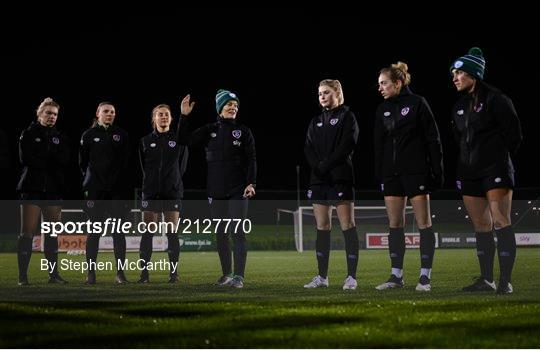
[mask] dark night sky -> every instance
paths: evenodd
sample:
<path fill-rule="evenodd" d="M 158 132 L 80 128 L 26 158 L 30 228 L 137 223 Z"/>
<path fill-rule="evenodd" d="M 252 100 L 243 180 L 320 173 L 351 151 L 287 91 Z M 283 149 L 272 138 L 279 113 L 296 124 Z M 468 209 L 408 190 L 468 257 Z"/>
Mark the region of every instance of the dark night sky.
<path fill-rule="evenodd" d="M 519 114 L 524 132 L 524 141 L 516 160 L 518 187 L 540 187 L 540 176 L 530 161 L 538 159 L 535 133 L 540 125 L 534 106 L 537 89 L 530 87 L 540 80 L 538 69 L 530 65 L 534 59 L 521 51 L 523 42 L 536 40 L 533 33 L 522 28 L 507 32 L 496 27 L 482 32 L 432 29 L 429 25 L 422 28 L 387 26 L 387 32 L 380 32 L 375 24 L 367 24 L 363 18 L 350 15 L 310 16 L 300 11 L 259 10 L 248 13 L 223 13 L 219 11 L 198 9 L 175 16 L 143 16 L 79 18 L 48 22 L 38 18 L 16 18 L 17 26 L 2 23 L 4 62 L 1 82 L 8 105 L 4 105 L 4 117 L 11 120 L 2 127 L 7 132 L 14 154 L 18 135 L 35 117 L 34 110 L 44 97 L 51 96 L 61 104 L 58 126 L 72 138 L 75 147 L 81 134 L 90 124 L 98 103 L 103 100 L 112 101 L 118 110 L 116 123 L 130 132 L 134 151 L 139 138 L 150 132 L 150 111 L 158 103 L 170 103 L 177 116 L 181 97 L 190 92 L 197 105 L 191 116 L 196 126 L 215 120 L 214 96 L 217 89 L 226 88 L 238 93 L 241 102 L 239 119 L 252 129 L 257 143 L 259 174 L 258 185 L 260 189 L 296 189 L 295 165 L 301 165 L 303 185 L 307 180 L 307 165 L 303 156 L 303 145 L 307 123 L 319 112 L 316 93 L 319 80 L 326 78 L 340 79 L 344 88 L 345 102 L 356 114 L 361 130 L 355 157 L 359 189 L 377 189 L 373 179 L 372 136 L 374 110 L 383 99 L 377 95 L 376 84 L 379 69 L 399 60 L 407 62 L 413 79 L 411 89 L 427 98 L 439 123 L 445 154 L 447 187 L 451 188 L 454 178 L 454 151 L 450 131 L 450 110 L 457 96 L 451 83 L 449 67 L 452 60 L 466 53 L 471 46 L 481 46 L 487 61 L 486 81 L 500 88 L 511 97 Z M 203 151 L 192 152 L 184 182 L 189 189 L 204 188 L 205 170 Z M 73 165 L 70 190 L 76 197 L 81 178 Z M 132 186 L 140 186 L 140 169 L 134 156 Z M 18 168 L 14 165 L 12 179 L 18 177 Z"/>

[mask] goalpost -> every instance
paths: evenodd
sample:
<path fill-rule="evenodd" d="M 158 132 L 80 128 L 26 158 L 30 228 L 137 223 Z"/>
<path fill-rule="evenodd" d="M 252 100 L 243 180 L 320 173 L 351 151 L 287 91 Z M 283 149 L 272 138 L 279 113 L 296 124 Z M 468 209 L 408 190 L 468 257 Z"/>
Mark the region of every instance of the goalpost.
<path fill-rule="evenodd" d="M 313 231 L 314 221 L 313 206 L 299 206 L 296 210 L 276 209 L 276 221 L 278 234 L 280 229 L 282 214 L 288 214 L 292 215 L 293 221 L 293 227 L 296 250 L 302 253 L 305 249 L 305 237 L 306 231 L 304 227 L 307 221 L 311 221 L 308 227 Z M 368 233 L 379 236 L 382 232 L 386 232 L 387 220 L 386 206 L 355 206 L 354 210 L 356 222 L 356 226 L 363 230 L 358 233 L 366 233 L 374 231 L 379 233 Z M 407 220 L 412 226 L 407 231 L 415 235 L 417 231 L 414 218 Z M 406 216 L 413 216 L 412 206 L 406 206 Z M 332 207 L 332 220 L 337 218 L 334 211 L 335 207 Z M 371 221 L 367 226 L 366 223 L 369 219 Z M 368 229 L 365 232 L 366 225 Z M 375 213 L 378 211 L 382 213 Z"/>

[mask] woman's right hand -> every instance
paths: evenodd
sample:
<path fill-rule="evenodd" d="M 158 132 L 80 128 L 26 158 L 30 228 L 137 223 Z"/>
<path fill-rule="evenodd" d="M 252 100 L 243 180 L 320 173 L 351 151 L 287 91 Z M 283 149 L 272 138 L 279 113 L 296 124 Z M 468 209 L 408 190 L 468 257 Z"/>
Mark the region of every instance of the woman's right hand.
<path fill-rule="evenodd" d="M 191 112 L 195 104 L 195 102 L 190 102 L 190 93 L 183 98 L 183 99 L 181 103 L 181 114 L 185 116 L 189 115 Z"/>

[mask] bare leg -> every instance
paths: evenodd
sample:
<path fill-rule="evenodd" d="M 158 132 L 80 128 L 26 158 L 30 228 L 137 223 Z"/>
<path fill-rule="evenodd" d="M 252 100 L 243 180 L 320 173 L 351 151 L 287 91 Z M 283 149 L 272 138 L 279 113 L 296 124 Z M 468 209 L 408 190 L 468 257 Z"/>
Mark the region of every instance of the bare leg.
<path fill-rule="evenodd" d="M 316 253 L 318 264 L 319 275 L 324 278 L 327 278 L 330 250 L 330 242 L 331 218 L 332 208 L 329 206 L 318 204 L 313 204 L 314 211 L 317 227 Z"/>
<path fill-rule="evenodd" d="M 417 195 L 410 199 L 414 212 L 416 221 L 418 225 L 420 234 L 420 253 L 421 257 L 420 284 L 417 288 L 424 288 L 428 285 L 431 277 L 431 272 L 435 250 L 435 235 L 433 231 L 431 219 L 429 195 Z M 426 278 L 422 278 L 422 276 L 426 276 Z"/>
<path fill-rule="evenodd" d="M 359 248 L 359 243 L 357 231 L 355 226 L 354 209 L 354 202 L 343 202 L 337 205 L 337 213 L 343 233 L 345 242 L 345 246 L 347 266 L 347 276 L 350 276 L 356 280 L 356 275 L 358 262 Z"/>
<path fill-rule="evenodd" d="M 179 211 L 168 211 L 164 213 L 164 219 L 167 224 L 167 231 L 166 233 L 168 241 L 168 253 L 169 261 L 171 265 L 169 283 L 178 283 L 178 276 L 177 278 L 178 269 L 177 271 L 179 259 L 180 249 L 179 239 L 177 229 L 177 225 L 179 218 Z"/>
<path fill-rule="evenodd" d="M 20 209 L 21 215 L 21 231 L 18 238 L 17 251 L 19 274 L 19 285 L 28 285 L 28 279 L 27 274 L 32 252 L 32 243 L 34 234 L 37 233 L 41 212 L 40 207 L 32 204 L 23 204 Z"/>
<path fill-rule="evenodd" d="M 493 234 L 493 227 L 492 216 L 489 207 L 489 203 L 487 199 L 483 197 L 465 196 L 464 194 L 463 199 L 464 203 L 475 230 L 477 254 L 480 266 L 481 278 L 491 283 L 493 280 L 493 269 L 495 249 L 495 244 Z M 473 285 L 464 289 L 466 290 L 474 290 Z"/>
<path fill-rule="evenodd" d="M 510 217 L 513 191 L 510 189 L 499 189 L 489 190 L 486 195 L 489 202 L 489 208 L 494 221 L 494 226 L 497 237 L 497 247 L 499 259 L 500 272 L 499 287 L 497 292 L 503 294 L 512 293 L 512 288 L 510 285 L 512 272 L 516 256 L 516 248 L 515 235 L 511 223 Z"/>
<path fill-rule="evenodd" d="M 405 238 L 404 234 L 405 218 L 405 209 L 407 197 L 391 196 L 385 196 L 385 203 L 387 211 L 389 223 L 389 235 L 388 237 L 389 253 L 391 261 L 391 268 L 392 274 L 398 278 L 402 278 L 403 272 L 403 265 L 405 250 Z"/>

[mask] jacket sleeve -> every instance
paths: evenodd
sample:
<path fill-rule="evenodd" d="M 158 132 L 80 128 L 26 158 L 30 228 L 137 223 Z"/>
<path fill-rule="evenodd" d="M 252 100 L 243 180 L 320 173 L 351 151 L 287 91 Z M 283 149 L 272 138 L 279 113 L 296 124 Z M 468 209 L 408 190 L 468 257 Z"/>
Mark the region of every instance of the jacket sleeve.
<path fill-rule="evenodd" d="M 85 177 L 89 162 L 90 145 L 89 142 L 86 131 L 81 137 L 80 143 L 79 154 L 79 167 L 81 172 L 84 177 Z"/>
<path fill-rule="evenodd" d="M 523 138 L 520 122 L 513 104 L 510 98 L 502 94 L 496 94 L 492 99 L 490 108 L 495 118 L 501 127 L 501 131 L 503 139 L 509 151 L 512 155 L 516 153 Z"/>
<path fill-rule="evenodd" d="M 313 122 L 314 121 L 310 122 L 306 136 L 306 139 L 304 149 L 305 156 L 308 163 L 312 169 L 316 169 L 320 160 L 319 160 L 317 155 L 316 154 L 314 144 L 315 143 L 314 138 L 314 133 Z"/>
<path fill-rule="evenodd" d="M 144 178 L 145 170 L 145 156 L 144 143 L 142 138 L 139 143 L 138 151 L 139 155 L 139 159 L 143 176 Z"/>
<path fill-rule="evenodd" d="M 189 117 L 187 116 L 181 115 L 178 122 L 178 129 L 177 133 L 178 137 L 178 142 L 182 145 L 193 146 L 198 147 L 205 144 L 208 139 L 208 124 L 199 128 L 192 132 L 189 131 Z"/>
<path fill-rule="evenodd" d="M 181 151 L 180 168 L 180 173 L 182 177 L 186 171 L 187 167 L 188 160 L 189 156 L 189 151 L 187 146 L 183 145 L 182 144 L 183 150 Z"/>
<path fill-rule="evenodd" d="M 355 116 L 352 112 L 348 112 L 345 116 L 344 121 L 344 131 L 339 144 L 329 157 L 321 162 L 319 166 L 319 171 L 323 174 L 327 172 L 338 164 L 346 161 L 346 160 L 354 150 L 357 142 L 359 131 Z"/>
<path fill-rule="evenodd" d="M 245 149 L 244 147 L 247 164 L 247 184 L 256 184 L 257 169 L 256 156 L 256 151 L 254 138 L 252 133 L 250 129 L 247 129 L 246 132 Z"/>
<path fill-rule="evenodd" d="M 375 116 L 374 129 L 374 174 L 375 178 L 378 182 L 382 181 L 383 173 L 383 167 L 384 147 L 386 135 L 382 119 L 378 116 L 377 112 Z"/>
<path fill-rule="evenodd" d="M 443 162 L 443 157 L 442 146 L 439 131 L 434 116 L 430 107 L 426 100 L 423 97 L 419 107 L 419 116 L 423 131 L 424 139 L 428 152 L 431 170 L 434 175 L 439 176 L 444 173 Z"/>
<path fill-rule="evenodd" d="M 32 148 L 32 142 L 31 138 L 28 134 L 27 130 L 22 132 L 19 142 L 19 155 L 20 161 L 22 165 L 39 169 L 47 169 L 47 161 L 46 157 L 41 157 L 35 154 Z"/>

